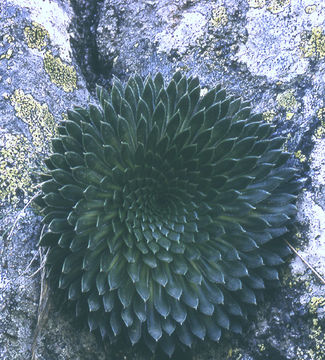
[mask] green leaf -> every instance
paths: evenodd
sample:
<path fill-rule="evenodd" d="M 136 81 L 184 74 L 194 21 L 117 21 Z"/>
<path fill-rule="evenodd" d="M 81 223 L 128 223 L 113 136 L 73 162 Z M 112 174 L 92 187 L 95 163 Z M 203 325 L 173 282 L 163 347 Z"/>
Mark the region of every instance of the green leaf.
<path fill-rule="evenodd" d="M 84 165 L 84 161 L 82 157 L 78 154 L 78 153 L 69 151 L 65 153 L 65 156 L 66 160 L 71 168 L 82 165 Z"/>
<path fill-rule="evenodd" d="M 111 329 L 112 329 L 114 336 L 116 336 L 121 332 L 122 328 L 122 326 L 120 318 L 120 314 L 116 311 L 112 311 L 111 313 L 110 320 Z"/>
<path fill-rule="evenodd" d="M 79 253 L 71 253 L 73 254 L 69 254 L 64 260 L 62 267 L 62 273 L 68 274 L 68 273 L 73 271 L 76 269 L 80 268 L 82 263 L 82 255 Z"/>
<path fill-rule="evenodd" d="M 119 257 L 119 259 L 110 270 L 108 274 L 108 283 L 111 291 L 118 288 L 124 283 L 126 279 L 125 266 L 125 260 L 121 257 Z"/>
<path fill-rule="evenodd" d="M 139 296 L 135 296 L 133 302 L 133 308 L 134 312 L 138 318 L 140 322 L 145 322 L 147 318 L 147 305 Z"/>
<path fill-rule="evenodd" d="M 182 324 L 184 325 L 177 327 L 176 331 L 179 339 L 183 344 L 189 347 L 191 347 L 193 342 L 193 339 L 190 332 L 187 327 L 186 324 Z"/>
<path fill-rule="evenodd" d="M 213 341 L 218 342 L 221 336 L 221 330 L 219 326 L 216 323 L 215 316 L 214 318 L 205 316 L 204 318 L 203 316 L 203 320 L 206 327 L 208 337 Z"/>
<path fill-rule="evenodd" d="M 49 229 L 54 233 L 61 233 L 72 229 L 71 228 L 70 224 L 66 221 L 68 220 L 65 219 L 56 218 L 52 220 L 49 225 Z"/>
<path fill-rule="evenodd" d="M 96 270 L 92 269 L 92 270 L 84 272 L 81 278 L 81 291 L 84 293 L 88 292 L 93 288 L 95 281 Z"/>
<path fill-rule="evenodd" d="M 224 297 L 223 293 L 220 288 L 220 286 L 213 283 L 209 283 L 209 281 L 203 280 L 202 285 L 202 289 L 203 291 L 206 295 L 208 300 L 213 304 L 223 304 L 224 302 Z"/>
<path fill-rule="evenodd" d="M 112 105 L 116 113 L 120 113 L 121 104 L 122 100 L 122 96 L 119 90 L 115 84 L 114 84 L 113 88 L 112 86 L 111 97 Z"/>
<path fill-rule="evenodd" d="M 96 285 L 99 295 L 101 295 L 105 294 L 106 290 L 108 290 L 107 281 L 107 275 L 103 272 L 99 272 L 96 276 Z"/>
<path fill-rule="evenodd" d="M 41 238 L 38 244 L 38 246 L 54 246 L 58 243 L 59 235 L 55 233 L 51 232 L 46 232 Z"/>
<path fill-rule="evenodd" d="M 87 300 L 88 302 L 89 311 L 91 312 L 98 311 L 101 307 L 101 297 L 99 297 L 96 293 L 92 292 L 88 298 Z"/>
<path fill-rule="evenodd" d="M 199 303 L 199 299 L 196 286 L 186 281 L 182 281 L 183 291 L 181 299 L 185 304 L 192 308 L 197 309 Z"/>
<path fill-rule="evenodd" d="M 72 180 L 71 175 L 69 172 L 59 169 L 57 169 L 51 171 L 51 174 L 56 182 L 62 185 L 68 184 L 74 181 Z"/>
<path fill-rule="evenodd" d="M 115 293 L 112 291 L 107 291 L 103 296 L 103 303 L 105 312 L 111 312 L 113 310 L 115 301 Z"/>
<path fill-rule="evenodd" d="M 212 90 L 208 91 L 200 101 L 198 105 L 198 110 L 205 109 L 203 108 L 207 109 L 214 103 L 216 94 L 216 90 L 214 89 L 210 89 Z"/>
<path fill-rule="evenodd" d="M 133 323 L 133 313 L 130 307 L 126 307 L 128 308 L 124 308 L 121 312 L 121 317 L 123 320 L 126 326 L 126 327 L 130 327 Z"/>
<path fill-rule="evenodd" d="M 72 301 L 76 301 L 80 296 L 81 295 L 80 280 L 77 280 L 69 285 L 68 295 L 68 299 Z"/>
<path fill-rule="evenodd" d="M 171 306 L 171 315 L 174 320 L 181 325 L 183 325 L 184 321 L 185 321 L 187 316 L 187 312 L 185 308 L 180 301 L 177 300 L 173 298 L 171 298 L 170 297 L 169 302 Z"/>
<path fill-rule="evenodd" d="M 239 294 L 241 301 L 245 302 L 246 303 L 256 305 L 256 298 L 254 293 L 252 290 L 245 286 L 243 286 L 243 288 L 239 291 L 238 295 Z"/>
<path fill-rule="evenodd" d="M 138 342 L 141 338 L 141 322 L 135 318 L 133 320 L 133 324 L 128 328 L 128 332 L 129 338 L 131 342 L 132 346 Z"/>
<path fill-rule="evenodd" d="M 76 202 L 82 198 L 83 196 L 83 192 L 81 188 L 79 186 L 71 184 L 67 184 L 69 185 L 65 185 L 59 189 L 60 194 L 66 199 L 69 200 Z"/>
<path fill-rule="evenodd" d="M 161 321 L 162 329 L 170 336 L 172 335 L 176 328 L 176 324 L 174 320 L 170 318 L 172 317 L 170 316 L 168 316 L 168 317 L 164 319 L 165 318 L 161 319 Z"/>
<path fill-rule="evenodd" d="M 170 305 L 166 297 L 165 292 L 160 285 L 154 284 L 154 294 L 155 294 L 153 298 L 154 306 L 158 313 L 165 318 L 170 314 Z"/>
<path fill-rule="evenodd" d="M 147 273 L 147 269 L 144 267 L 143 266 L 141 270 L 140 268 L 140 277 L 139 281 L 136 282 L 135 285 L 136 290 L 139 295 L 144 302 L 147 302 L 150 297 L 149 282 L 148 283 Z"/>
<path fill-rule="evenodd" d="M 166 109 L 164 104 L 160 101 L 156 107 L 155 108 L 153 115 L 153 125 L 156 124 L 159 130 L 159 136 L 162 132 L 162 131 L 164 128 L 166 120 Z"/>
<path fill-rule="evenodd" d="M 200 339 L 203 341 L 206 335 L 206 328 L 203 322 L 201 322 L 200 317 L 196 314 L 192 312 L 189 312 L 189 325 L 192 333 Z"/>

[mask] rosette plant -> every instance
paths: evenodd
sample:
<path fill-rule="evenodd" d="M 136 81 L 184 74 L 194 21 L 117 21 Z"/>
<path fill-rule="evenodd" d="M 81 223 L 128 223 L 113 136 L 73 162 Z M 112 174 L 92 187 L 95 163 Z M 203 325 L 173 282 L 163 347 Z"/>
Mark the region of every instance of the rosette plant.
<path fill-rule="evenodd" d="M 138 76 L 131 77 L 125 85 L 116 80 L 110 92 L 97 87 L 99 104 L 68 111 L 68 119 L 58 126 L 58 136 L 52 140 L 53 153 L 46 161 L 47 170 L 42 176 L 42 195 L 37 199 L 47 230 L 41 238 L 39 245 L 49 247 L 46 268 L 52 287 L 61 289 L 66 301 L 75 304 L 76 314 L 86 317 L 91 331 L 98 329 L 103 337 L 113 340 L 123 333 L 134 345 L 142 339 L 153 352 L 158 345 L 171 357 L 178 343 L 191 347 L 194 339 L 218 341 L 224 328 L 236 333 L 242 332 L 242 321 L 256 304 L 256 297 L 267 285 L 278 281 L 277 267 L 290 252 L 283 241 L 288 222 L 296 213 L 295 200 L 299 185 L 295 178 L 295 170 L 286 165 L 289 155 L 281 149 L 285 139 L 274 135 L 274 127 L 262 121 L 262 115 L 252 113 L 249 103 L 228 95 L 219 85 L 202 96 L 198 78 L 184 77 L 178 71 L 166 85 L 161 74 L 143 79 Z"/>

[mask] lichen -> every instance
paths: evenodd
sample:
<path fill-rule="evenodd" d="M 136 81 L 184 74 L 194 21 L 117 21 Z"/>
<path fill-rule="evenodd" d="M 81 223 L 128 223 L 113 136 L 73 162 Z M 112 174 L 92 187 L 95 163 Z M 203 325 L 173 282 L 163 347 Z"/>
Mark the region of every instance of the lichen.
<path fill-rule="evenodd" d="M 290 90 L 290 89 L 278 95 L 276 99 L 278 103 L 278 105 L 286 110 L 286 119 L 290 121 L 293 117 L 295 113 L 295 111 L 298 105 L 298 103 L 294 95 L 293 90 Z"/>
<path fill-rule="evenodd" d="M 268 110 L 270 111 L 265 111 L 263 114 L 263 118 L 266 122 L 271 123 L 272 123 L 273 120 L 276 114 L 277 113 L 273 110 Z"/>
<path fill-rule="evenodd" d="M 266 1 L 264 0 L 248 0 L 248 5 L 252 8 L 263 8 L 265 5 Z"/>
<path fill-rule="evenodd" d="M 317 111 L 317 116 L 320 121 L 321 125 L 316 129 L 315 134 L 314 134 L 317 139 L 323 138 L 325 135 L 325 107 L 321 108 Z"/>
<path fill-rule="evenodd" d="M 305 11 L 308 15 L 309 14 L 313 13 L 316 9 L 316 5 L 314 4 L 312 5 L 306 6 Z"/>
<path fill-rule="evenodd" d="M 48 31 L 40 24 L 36 22 L 32 22 L 32 26 L 26 26 L 24 29 L 24 33 L 26 41 L 28 47 L 34 49 L 43 50 L 47 44 L 48 43 L 49 35 Z"/>
<path fill-rule="evenodd" d="M 309 305 L 310 313 L 315 314 L 316 314 L 317 310 L 321 307 L 325 307 L 325 297 L 312 297 L 309 303 Z"/>
<path fill-rule="evenodd" d="M 210 21 L 212 25 L 216 27 L 220 27 L 225 26 L 228 22 L 228 18 L 226 9 L 224 6 L 220 6 L 212 10 L 212 17 Z"/>
<path fill-rule="evenodd" d="M 300 159 L 298 160 L 302 163 L 306 161 L 307 159 L 305 155 L 303 154 L 301 150 L 299 150 L 294 153 L 294 154 L 297 159 Z"/>
<path fill-rule="evenodd" d="M 49 75 L 52 82 L 63 89 L 66 92 L 71 92 L 75 89 L 77 89 L 77 75 L 74 67 L 63 63 L 60 57 L 56 57 L 50 52 L 52 51 L 47 51 L 44 56 L 44 66 L 45 70 Z"/>
<path fill-rule="evenodd" d="M 32 159 L 31 150 L 27 139 L 22 135 L 5 134 L 1 136 L 0 145 L 0 203 L 2 206 L 5 202 L 9 202 L 14 206 L 19 202 L 18 190 L 22 191 L 26 195 L 32 191 L 32 181 L 30 177 L 30 169 L 32 165 Z"/>
<path fill-rule="evenodd" d="M 290 5 L 291 1 L 292 0 L 271 0 L 269 5 L 267 8 L 271 13 L 276 14 L 280 13 L 280 12 L 284 11 L 284 9 Z"/>
<path fill-rule="evenodd" d="M 35 100 L 30 94 L 26 94 L 20 89 L 14 91 L 14 94 L 10 98 L 11 103 L 14 107 L 16 112 L 16 116 L 20 118 L 28 125 L 30 133 L 32 137 L 32 141 L 35 147 L 35 151 L 39 153 L 47 153 L 49 141 L 53 136 L 55 132 L 55 123 L 53 115 L 49 111 L 47 104 L 42 104 Z"/>
<path fill-rule="evenodd" d="M 0 60 L 5 59 L 9 60 L 12 56 L 13 52 L 13 48 L 12 50 L 11 48 L 7 50 L 6 53 L 1 54 L 0 56 Z"/>
<path fill-rule="evenodd" d="M 322 59 L 325 57 L 325 35 L 323 31 L 322 27 L 315 27 L 310 31 L 312 32 L 303 32 L 301 36 L 301 41 L 300 46 L 301 52 L 302 50 L 303 57 L 307 58 L 311 57 L 315 58 Z"/>

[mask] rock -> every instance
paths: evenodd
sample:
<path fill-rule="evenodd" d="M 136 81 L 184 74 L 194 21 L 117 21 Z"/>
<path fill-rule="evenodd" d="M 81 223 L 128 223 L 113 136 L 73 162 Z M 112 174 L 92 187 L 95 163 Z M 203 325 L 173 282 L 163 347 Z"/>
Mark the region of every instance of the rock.
<path fill-rule="evenodd" d="M 324 68 L 325 48 L 324 7 L 318 2 L 283 0 L 210 1 L 200 0 L 159 1 L 83 0 L 29 0 L 2 0 L 0 7 L 0 97 L 0 206 L 0 359 L 150 359 L 141 349 L 122 346 L 104 346 L 85 328 L 80 329 L 73 317 L 55 307 L 39 267 L 45 255 L 36 248 L 41 229 L 40 217 L 30 201 L 38 192 L 35 172 L 41 169 L 43 160 L 49 152 L 49 139 L 55 135 L 55 124 L 65 117 L 65 110 L 75 105 L 85 105 L 89 98 L 93 101 L 95 81 L 109 87 L 114 74 L 125 81 L 133 72 L 146 76 L 160 70 L 167 79 L 177 68 L 189 75 L 198 76 L 206 88 L 222 82 L 233 94 L 250 99 L 255 110 L 264 114 L 265 121 L 274 123 L 277 133 L 287 137 L 287 148 L 295 154 L 291 163 L 298 168 L 305 183 L 298 201 L 298 224 L 290 241 L 299 254 L 324 280 L 325 274 L 325 140 Z M 240 359 L 253 360 L 268 359 L 287 360 L 291 359 L 324 360 L 325 285 L 295 253 L 282 270 L 282 289 L 266 292 L 264 305 L 258 307 L 258 315 L 247 324 L 244 337 L 227 335 L 217 344 L 209 342 L 200 343 L 186 357 L 196 359 Z"/>

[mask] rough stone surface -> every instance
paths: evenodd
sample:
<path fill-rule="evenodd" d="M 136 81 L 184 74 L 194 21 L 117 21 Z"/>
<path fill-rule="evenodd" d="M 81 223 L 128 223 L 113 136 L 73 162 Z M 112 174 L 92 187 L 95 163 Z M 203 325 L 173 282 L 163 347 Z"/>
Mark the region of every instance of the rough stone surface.
<path fill-rule="evenodd" d="M 103 347 L 87 329 L 79 329 L 78 324 L 54 306 L 38 270 L 44 254 L 38 252 L 37 243 L 41 229 L 40 219 L 29 201 L 37 192 L 34 170 L 40 171 L 42 160 L 49 151 L 48 142 L 55 132 L 55 126 L 73 104 L 84 105 L 93 94 L 95 81 L 109 87 L 113 74 L 124 80 L 134 72 L 144 75 L 160 71 L 168 78 L 177 68 L 189 75 L 199 76 L 202 84 L 207 87 L 221 83 L 233 93 L 251 99 L 255 110 L 264 113 L 265 120 L 275 123 L 278 133 L 288 138 L 287 147 L 295 155 L 292 161 L 306 181 L 298 202 L 298 224 L 292 242 L 299 254 L 324 278 L 325 274 L 325 33 L 325 3 L 320 0 L 214 0 L 171 1 L 73 0 L 2 0 L 0 4 L 0 234 L 0 359 L 146 359 L 153 358 L 140 350 L 124 346 Z M 185 358 L 201 359 L 260 360 L 324 360 L 325 286 L 295 254 L 283 269 L 281 291 L 266 293 L 264 305 L 258 308 L 257 317 L 248 324 L 244 337 L 225 336 L 218 345 L 208 342 L 198 344 Z"/>

